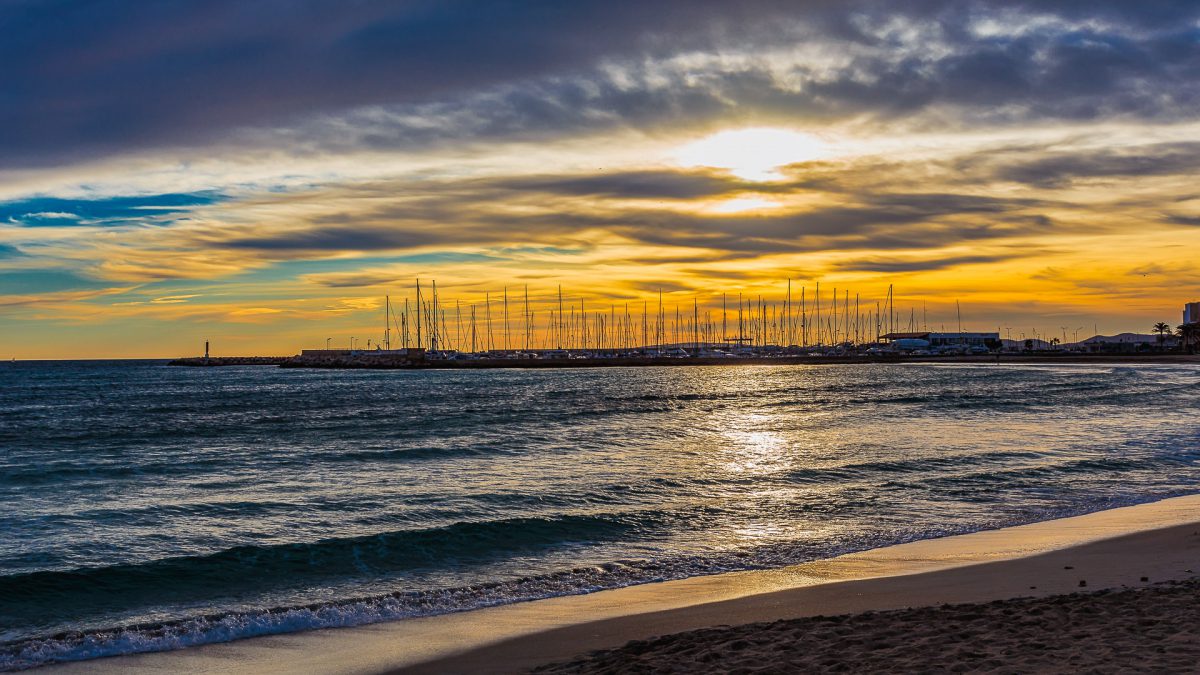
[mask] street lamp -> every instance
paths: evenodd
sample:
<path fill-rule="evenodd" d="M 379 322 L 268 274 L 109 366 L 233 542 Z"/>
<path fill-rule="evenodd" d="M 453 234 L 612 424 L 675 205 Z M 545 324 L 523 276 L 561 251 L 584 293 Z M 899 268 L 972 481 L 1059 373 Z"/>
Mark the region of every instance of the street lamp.
<path fill-rule="evenodd" d="M 328 337 L 326 343 L 326 350 L 328 350 L 330 349 L 330 345 L 332 338 L 330 337 Z"/>

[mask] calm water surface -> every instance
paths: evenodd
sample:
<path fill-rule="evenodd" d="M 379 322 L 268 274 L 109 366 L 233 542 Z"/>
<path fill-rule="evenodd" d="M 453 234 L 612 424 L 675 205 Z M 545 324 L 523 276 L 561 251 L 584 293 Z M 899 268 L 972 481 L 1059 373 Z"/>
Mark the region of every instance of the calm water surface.
<path fill-rule="evenodd" d="M 1200 369 L 1189 365 L 980 366 L 926 365 L 770 366 L 454 372 L 312 371 L 265 368 L 171 369 L 158 362 L 63 362 L 0 364 L 0 669 L 328 626 L 353 625 L 723 571 L 778 566 L 893 543 L 1075 514 L 1200 490 Z"/>

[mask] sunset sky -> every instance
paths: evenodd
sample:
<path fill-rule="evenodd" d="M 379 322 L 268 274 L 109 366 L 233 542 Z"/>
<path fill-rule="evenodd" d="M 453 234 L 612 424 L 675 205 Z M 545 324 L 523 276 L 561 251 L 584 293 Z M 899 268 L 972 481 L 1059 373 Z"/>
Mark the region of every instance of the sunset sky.
<path fill-rule="evenodd" d="M 1114 0 L 982 3 L 925 1 L 555 2 L 198 1 L 160 2 L 28 0 L 0 4 L 0 358 L 155 357 L 196 354 L 208 338 L 218 354 L 288 354 L 332 340 L 382 338 L 382 299 L 411 297 L 414 279 L 436 280 L 444 300 L 480 304 L 486 292 L 528 292 L 537 305 L 557 289 L 600 307 L 664 295 L 666 303 L 719 307 L 721 292 L 781 298 L 786 286 L 846 290 L 873 304 L 894 284 L 898 312 L 927 308 L 931 325 L 956 321 L 956 300 L 968 329 L 1021 333 L 1148 331 L 1157 320 L 1178 324 L 1183 303 L 1200 297 L 1200 3 Z"/>

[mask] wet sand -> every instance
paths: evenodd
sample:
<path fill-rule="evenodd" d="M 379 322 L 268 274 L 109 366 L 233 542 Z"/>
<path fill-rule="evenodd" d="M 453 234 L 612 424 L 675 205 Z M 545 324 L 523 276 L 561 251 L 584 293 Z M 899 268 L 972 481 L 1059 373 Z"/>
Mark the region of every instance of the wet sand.
<path fill-rule="evenodd" d="M 776 570 L 717 575 L 370 626 L 265 637 L 171 652 L 121 657 L 50 667 L 46 671 L 93 673 L 243 672 L 250 673 L 509 673 L 572 660 L 591 651 L 617 649 L 632 641 L 716 627 L 963 603 L 981 603 L 1024 597 L 1042 598 L 1074 592 L 1146 587 L 1160 581 L 1189 579 L 1200 566 L 1200 496 L 1191 496 L 1041 523 L 894 546 Z M 958 641 L 975 645 L 970 627 Z M 731 634 L 725 644 L 730 651 L 742 639 Z M 712 669 L 724 671 L 734 667 L 717 659 Z M 773 656 L 777 663 L 768 666 L 784 670 L 783 657 Z M 779 627 L 794 637 L 796 627 Z M 721 640 L 706 635 L 716 649 Z M 1013 663 L 1012 670 L 1030 669 Z"/>

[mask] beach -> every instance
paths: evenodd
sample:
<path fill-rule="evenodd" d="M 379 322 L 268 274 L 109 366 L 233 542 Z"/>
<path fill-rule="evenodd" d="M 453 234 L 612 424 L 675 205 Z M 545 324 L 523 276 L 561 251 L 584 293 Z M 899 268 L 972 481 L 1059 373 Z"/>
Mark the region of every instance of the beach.
<path fill-rule="evenodd" d="M 690 672 L 744 668 L 784 669 L 812 631 L 828 630 L 845 640 L 835 654 L 846 663 L 903 669 L 907 654 L 885 662 L 887 650 L 912 644 L 910 629 L 919 628 L 930 646 L 948 638 L 942 627 L 956 626 L 955 651 L 939 655 L 948 669 L 971 658 L 987 669 L 997 662 L 1014 671 L 1042 668 L 1042 662 L 1017 662 L 1019 645 L 1053 647 L 1045 668 L 1068 670 L 1069 658 L 1092 640 L 1103 640 L 1130 658 L 1189 658 L 1192 641 L 1170 628 L 1188 625 L 1196 585 L 1161 586 L 1162 582 L 1193 580 L 1200 559 L 1200 496 L 1189 496 L 1021 526 L 908 543 L 779 569 L 714 575 L 369 626 L 257 638 L 178 651 L 120 657 L 47 667 L 46 673 L 109 673 L 223 672 L 234 673 L 514 673 L 552 664 L 561 672 L 672 668 Z M 1036 627 L 1047 612 L 1066 612 L 1070 632 L 1045 634 Z M 1027 628 L 998 642 L 991 635 L 1015 622 Z M 625 650 L 562 666 L 595 650 Z M 1007 601 L 1007 603 L 952 609 L 938 606 Z M 854 619 L 817 620 L 806 617 L 856 615 Z M 1124 629 L 1132 620 L 1140 629 L 1132 636 Z M 1140 593 L 1095 593 L 1136 588 Z M 774 640 L 755 638 L 766 631 Z"/>

